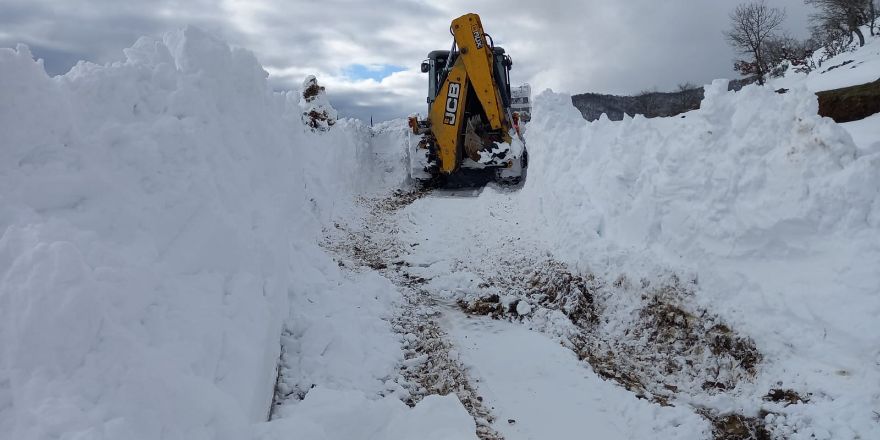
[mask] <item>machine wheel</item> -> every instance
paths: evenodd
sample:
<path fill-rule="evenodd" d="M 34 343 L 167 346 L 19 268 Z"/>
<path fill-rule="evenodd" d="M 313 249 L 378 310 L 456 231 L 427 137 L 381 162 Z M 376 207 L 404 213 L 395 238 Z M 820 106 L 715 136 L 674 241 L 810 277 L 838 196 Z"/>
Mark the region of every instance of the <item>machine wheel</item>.
<path fill-rule="evenodd" d="M 496 184 L 497 183 L 504 186 L 517 186 L 523 184 L 526 178 L 528 162 L 528 154 L 527 150 L 524 150 L 520 160 L 519 166 L 515 166 L 510 168 L 501 168 L 496 170 L 495 177 Z"/>

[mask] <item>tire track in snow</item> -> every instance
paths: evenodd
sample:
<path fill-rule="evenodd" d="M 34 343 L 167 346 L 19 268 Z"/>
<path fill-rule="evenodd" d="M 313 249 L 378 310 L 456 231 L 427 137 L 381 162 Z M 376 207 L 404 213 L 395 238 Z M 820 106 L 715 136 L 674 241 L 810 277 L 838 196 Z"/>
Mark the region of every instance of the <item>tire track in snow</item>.
<path fill-rule="evenodd" d="M 420 287 L 425 279 L 410 274 L 403 269 L 404 264 L 400 258 L 407 253 L 406 247 L 396 239 L 397 227 L 392 218 L 394 212 L 427 195 L 426 189 L 407 192 L 398 191 L 389 197 L 381 199 L 360 199 L 359 204 L 367 208 L 368 214 L 361 225 L 335 225 L 335 231 L 327 231 L 324 247 L 336 254 L 353 261 L 355 265 L 378 271 L 401 288 L 405 299 L 392 323 L 394 330 L 402 335 L 404 356 L 397 381 L 406 391 L 405 404 L 414 406 L 426 396 L 435 394 L 444 395 L 454 393 L 475 421 L 477 436 L 483 440 L 505 440 L 492 426 L 495 418 L 482 397 L 478 395 L 464 366 L 458 361 L 455 348 L 436 320 L 440 317 L 428 292 Z"/>

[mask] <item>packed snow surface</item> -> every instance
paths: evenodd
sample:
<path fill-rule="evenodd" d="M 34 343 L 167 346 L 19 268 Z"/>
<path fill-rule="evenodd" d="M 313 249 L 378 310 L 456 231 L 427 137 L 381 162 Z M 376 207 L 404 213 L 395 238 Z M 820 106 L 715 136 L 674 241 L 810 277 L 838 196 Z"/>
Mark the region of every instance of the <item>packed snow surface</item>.
<path fill-rule="evenodd" d="M 545 439 L 567 439 L 585 436 L 610 440 L 662 438 L 703 439 L 710 430 L 703 419 L 684 407 L 668 408 L 635 398 L 626 390 L 609 381 L 602 380 L 569 350 L 550 337 L 531 330 L 522 325 L 483 318 L 466 319 L 461 313 L 449 313 L 446 324 L 461 354 L 462 359 L 476 377 L 481 378 L 479 389 L 486 400 L 493 403 L 495 413 L 502 417 L 495 427 L 509 440 Z"/>
<path fill-rule="evenodd" d="M 428 396 L 412 409 L 396 398 L 371 399 L 356 391 L 334 391 L 316 388 L 311 391 L 290 416 L 265 424 L 255 426 L 255 440 L 284 440 L 292 438 L 300 438 L 312 440 L 347 440 L 352 439 L 375 440 L 409 440 L 414 439 L 437 440 L 476 440 L 474 420 L 467 413 L 453 394 L 442 396 L 434 395 Z"/>

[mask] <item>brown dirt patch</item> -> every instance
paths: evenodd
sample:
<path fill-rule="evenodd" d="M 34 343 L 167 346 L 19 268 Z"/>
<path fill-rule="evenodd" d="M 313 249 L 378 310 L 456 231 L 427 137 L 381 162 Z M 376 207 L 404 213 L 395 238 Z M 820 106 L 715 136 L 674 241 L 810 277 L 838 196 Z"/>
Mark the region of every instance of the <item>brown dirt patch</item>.
<path fill-rule="evenodd" d="M 880 112 L 880 79 L 874 82 L 817 93 L 820 116 L 829 117 L 839 123 L 859 120 Z"/>
<path fill-rule="evenodd" d="M 334 125 L 337 122 L 332 118 L 331 118 L 325 110 L 319 111 L 313 109 L 303 113 L 303 121 L 313 130 L 323 129 L 325 124 L 329 127 Z"/>
<path fill-rule="evenodd" d="M 763 400 L 781 403 L 785 403 L 785 406 L 802 403 L 809 403 L 809 393 L 806 398 L 794 390 L 788 389 L 771 389 L 763 398 Z"/>
<path fill-rule="evenodd" d="M 712 424 L 713 430 L 713 438 L 716 440 L 771 440 L 772 437 L 763 422 L 762 417 L 749 417 L 739 414 L 715 415 L 707 413 L 703 415 L 709 419 Z"/>
<path fill-rule="evenodd" d="M 303 91 L 303 97 L 306 102 L 311 102 L 320 94 L 325 91 L 325 87 L 318 85 L 316 81 L 312 81 Z"/>
<path fill-rule="evenodd" d="M 374 209 L 390 214 L 411 204 L 417 200 L 426 196 L 431 193 L 431 189 L 427 188 L 417 188 L 419 189 L 405 190 L 395 190 L 392 196 L 381 200 L 376 203 Z"/>

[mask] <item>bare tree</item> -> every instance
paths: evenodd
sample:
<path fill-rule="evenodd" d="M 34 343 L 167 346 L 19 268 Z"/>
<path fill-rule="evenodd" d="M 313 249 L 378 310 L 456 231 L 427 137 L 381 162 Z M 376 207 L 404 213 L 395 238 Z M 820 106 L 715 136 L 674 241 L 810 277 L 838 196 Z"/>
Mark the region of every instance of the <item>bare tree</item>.
<path fill-rule="evenodd" d="M 682 83 L 678 84 L 677 89 L 679 91 L 687 91 L 696 89 L 699 87 L 694 84 L 690 82 L 684 82 L 686 83 Z"/>
<path fill-rule="evenodd" d="M 638 110 L 646 117 L 653 117 L 657 116 L 657 112 L 659 105 L 660 98 L 656 88 L 648 90 L 643 90 L 636 95 L 635 103 Z"/>
<path fill-rule="evenodd" d="M 854 35 L 858 37 L 860 46 L 864 46 L 865 42 L 865 38 L 859 26 L 872 24 L 874 0 L 805 0 L 806 4 L 813 6 L 819 11 L 811 16 L 812 20 L 818 24 L 827 28 L 838 28 L 848 33 L 851 44 Z M 871 32 L 873 36 L 873 25 L 871 25 Z"/>
<path fill-rule="evenodd" d="M 878 18 L 878 10 L 880 10 L 880 7 L 878 7 L 878 0 L 872 0 L 869 2 L 870 24 L 870 32 L 873 37 L 875 34 L 876 19 Z"/>
<path fill-rule="evenodd" d="M 824 61 L 848 50 L 849 45 L 852 41 L 846 42 L 846 37 L 852 35 L 843 29 L 837 27 L 822 25 L 811 25 L 811 38 L 815 47 L 824 49 L 824 54 L 822 58 L 817 61 L 820 66 Z"/>
<path fill-rule="evenodd" d="M 745 75 L 754 75 L 759 84 L 763 85 L 765 76 L 768 72 L 771 65 L 766 55 L 768 41 L 772 39 L 785 18 L 785 11 L 777 8 L 768 7 L 764 0 L 759 0 L 745 4 L 740 4 L 730 15 L 731 27 L 725 34 L 728 42 L 742 54 L 748 56 L 751 60 L 741 60 L 736 63 L 736 69 Z"/>
<path fill-rule="evenodd" d="M 699 108 L 700 99 L 699 97 L 698 86 L 689 82 L 678 84 L 677 89 L 676 104 L 677 106 L 676 113 L 680 113 Z"/>
<path fill-rule="evenodd" d="M 781 76 L 790 68 L 807 73 L 814 68 L 812 58 L 814 52 L 818 48 L 814 37 L 806 40 L 799 40 L 788 35 L 784 34 L 769 39 L 766 44 L 765 55 L 769 68 L 767 74 L 772 77 L 777 77 Z"/>

